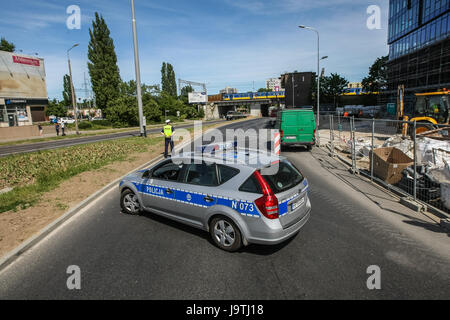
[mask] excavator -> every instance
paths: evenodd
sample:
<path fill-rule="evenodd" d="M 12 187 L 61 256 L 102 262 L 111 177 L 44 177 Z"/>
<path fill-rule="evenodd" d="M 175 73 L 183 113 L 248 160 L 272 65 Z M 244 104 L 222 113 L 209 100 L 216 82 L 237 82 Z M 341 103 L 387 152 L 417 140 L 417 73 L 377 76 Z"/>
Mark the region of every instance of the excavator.
<path fill-rule="evenodd" d="M 449 110 L 450 90 L 445 88 L 439 91 L 420 93 L 415 93 L 415 97 L 412 114 L 405 115 L 404 107 L 405 85 L 399 85 L 397 97 L 397 119 L 405 121 L 416 121 L 416 134 L 418 134 L 435 129 L 437 129 L 437 125 L 449 125 Z M 412 135 L 413 131 L 412 128 L 408 128 L 408 124 L 404 123 L 401 127 L 402 133 L 405 137 L 407 134 Z"/>

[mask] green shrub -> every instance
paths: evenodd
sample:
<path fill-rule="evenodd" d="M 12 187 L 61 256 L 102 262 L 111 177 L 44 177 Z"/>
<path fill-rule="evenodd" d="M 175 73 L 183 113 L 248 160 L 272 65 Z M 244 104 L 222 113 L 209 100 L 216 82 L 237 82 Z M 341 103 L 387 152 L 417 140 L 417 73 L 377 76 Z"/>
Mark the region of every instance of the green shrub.
<path fill-rule="evenodd" d="M 80 122 L 78 126 L 80 130 L 81 129 L 88 129 L 92 128 L 92 124 L 90 122 L 84 121 L 82 122 Z"/>
<path fill-rule="evenodd" d="M 102 126 L 109 127 L 113 126 L 112 125 L 111 121 L 104 119 L 106 120 L 94 120 L 92 123 L 92 124 Z"/>

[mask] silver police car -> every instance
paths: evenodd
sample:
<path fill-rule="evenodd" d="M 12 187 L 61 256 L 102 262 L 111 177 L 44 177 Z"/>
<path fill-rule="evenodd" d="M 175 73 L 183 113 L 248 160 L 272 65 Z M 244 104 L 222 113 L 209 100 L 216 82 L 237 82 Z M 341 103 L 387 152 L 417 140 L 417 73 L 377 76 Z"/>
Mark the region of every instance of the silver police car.
<path fill-rule="evenodd" d="M 241 150 L 215 150 L 214 154 L 194 152 L 179 155 L 161 161 L 149 169 L 136 172 L 125 177 L 120 184 L 121 197 L 120 201 L 123 212 L 130 214 L 138 214 L 143 211 L 151 212 L 209 232 L 215 244 L 221 249 L 232 252 L 250 243 L 263 244 L 278 244 L 295 235 L 310 217 L 311 205 L 308 195 L 308 181 L 286 158 L 273 155 L 266 156 L 265 161 L 251 161 L 260 157 L 259 151 Z M 276 166 L 276 171 L 267 173 L 271 166 Z"/>

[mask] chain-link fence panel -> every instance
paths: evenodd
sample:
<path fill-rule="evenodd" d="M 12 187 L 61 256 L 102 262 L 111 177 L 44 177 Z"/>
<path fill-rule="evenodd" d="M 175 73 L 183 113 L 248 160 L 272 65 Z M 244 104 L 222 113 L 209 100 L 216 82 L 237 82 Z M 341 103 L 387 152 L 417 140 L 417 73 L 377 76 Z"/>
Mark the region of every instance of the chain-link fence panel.
<path fill-rule="evenodd" d="M 342 117 L 338 115 L 330 115 L 328 120 L 327 145 L 333 154 L 338 155 L 352 166 L 353 171 L 362 173 L 374 180 L 379 180 L 410 195 L 413 199 L 422 201 L 445 212 L 450 213 L 450 127 L 446 125 L 435 125 L 427 123 L 381 119 L 369 119 L 350 117 Z"/>

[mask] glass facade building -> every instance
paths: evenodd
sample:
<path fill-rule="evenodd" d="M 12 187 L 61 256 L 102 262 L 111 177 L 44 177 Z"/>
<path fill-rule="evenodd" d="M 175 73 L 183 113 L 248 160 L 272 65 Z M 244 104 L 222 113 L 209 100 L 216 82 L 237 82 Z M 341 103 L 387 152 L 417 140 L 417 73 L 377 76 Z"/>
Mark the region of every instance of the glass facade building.
<path fill-rule="evenodd" d="M 399 85 L 405 85 L 406 96 L 421 92 L 431 92 L 450 87 L 450 0 L 390 0 L 388 40 L 389 48 L 389 60 L 387 64 L 387 89 L 384 95 L 389 99 L 394 99 Z"/>
<path fill-rule="evenodd" d="M 390 61 L 406 54 L 413 52 L 450 36 L 450 0 L 390 0 L 388 40 Z"/>

